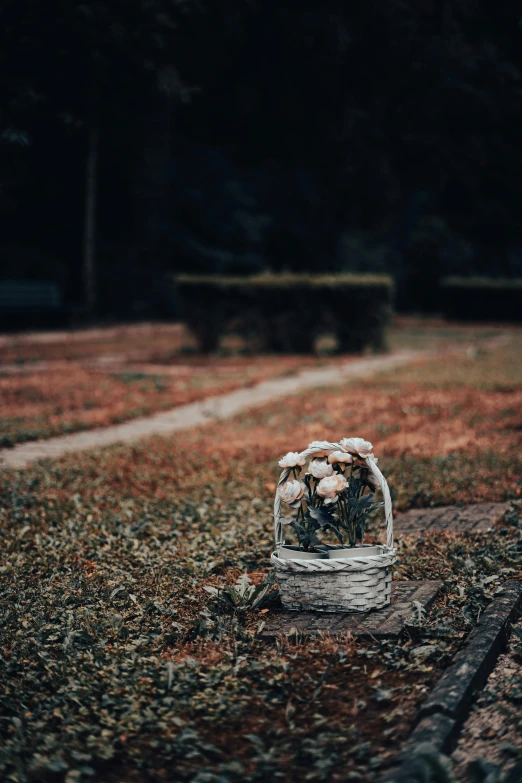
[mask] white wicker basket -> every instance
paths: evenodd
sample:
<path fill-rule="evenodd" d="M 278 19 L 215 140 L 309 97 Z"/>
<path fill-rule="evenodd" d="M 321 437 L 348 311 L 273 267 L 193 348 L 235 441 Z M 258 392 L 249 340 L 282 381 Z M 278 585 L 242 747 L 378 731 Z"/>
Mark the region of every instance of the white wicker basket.
<path fill-rule="evenodd" d="M 366 457 L 365 462 L 383 492 L 386 527 L 386 544 L 380 545 L 382 553 L 377 555 L 335 558 L 321 559 L 287 559 L 280 556 L 279 548 L 285 544 L 282 538 L 282 505 L 278 490 L 290 476 L 290 469 L 283 470 L 277 487 L 274 505 L 274 518 L 276 551 L 270 556 L 275 569 L 283 607 L 288 610 L 332 612 L 364 612 L 385 607 L 390 603 L 392 567 L 396 559 L 393 544 L 393 519 L 391 498 L 387 482 L 372 457 Z M 310 457 L 325 450 L 336 450 L 342 448 L 339 443 L 323 442 L 301 453 L 305 456 Z"/>

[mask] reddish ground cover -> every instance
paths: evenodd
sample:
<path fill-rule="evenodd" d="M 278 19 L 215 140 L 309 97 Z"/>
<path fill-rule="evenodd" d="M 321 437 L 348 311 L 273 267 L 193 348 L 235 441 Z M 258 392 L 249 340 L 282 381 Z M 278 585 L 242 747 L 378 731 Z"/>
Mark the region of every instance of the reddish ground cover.
<path fill-rule="evenodd" d="M 65 333 L 49 333 L 0 337 L 0 446 L 113 424 L 201 399 L 213 394 L 226 392 L 267 379 L 339 359 L 316 356 L 240 356 L 240 338 L 230 337 L 227 350 L 233 355 L 200 356 L 185 352 L 195 346 L 181 324 L 145 324 Z M 467 342 L 503 334 L 507 331 L 475 326 L 457 327 L 436 322 L 399 318 L 388 339 L 392 347 L 440 348 L 452 343 Z M 323 418 L 331 414 L 335 418 L 339 401 L 332 400 L 329 411 L 321 411 Z M 316 426 L 301 429 L 303 439 L 323 425 L 318 421 Z M 307 408 L 301 412 L 304 420 L 308 419 Z M 418 447 L 413 438 L 407 446 Z M 393 426 L 383 421 L 383 428 Z"/>
<path fill-rule="evenodd" d="M 38 332 L 0 335 L 0 364 L 46 361 L 97 358 L 101 356 L 124 357 L 141 361 L 167 360 L 178 354 L 184 347 L 193 348 L 194 343 L 181 324 L 146 324 L 126 325 L 61 332 Z"/>
<path fill-rule="evenodd" d="M 362 383 L 355 388 L 345 387 L 339 391 L 330 390 L 327 395 L 320 392 L 309 393 L 306 398 L 295 397 L 281 404 L 246 414 L 241 421 L 225 425 L 221 434 L 224 445 L 218 448 L 223 456 L 230 455 L 244 444 L 244 427 L 249 426 L 249 435 L 258 448 L 282 452 L 288 447 L 302 449 L 312 440 L 338 437 L 354 430 L 378 445 L 379 456 L 417 455 L 422 456 L 445 455 L 460 451 L 491 450 L 503 454 L 520 447 L 522 422 L 522 392 L 486 392 L 470 389 L 439 390 L 421 389 L 416 385 L 403 386 L 399 393 L 371 388 Z"/>
<path fill-rule="evenodd" d="M 253 495 L 265 498 L 274 490 L 277 473 L 274 456 L 292 449 L 301 450 L 313 439 L 336 438 L 351 434 L 362 435 L 374 443 L 376 453 L 395 487 L 397 507 L 464 502 L 496 501 L 520 495 L 519 457 L 522 434 L 522 399 L 519 364 L 510 361 L 518 355 L 520 343 L 514 342 L 501 349 L 484 352 L 475 358 L 461 357 L 448 368 L 444 359 L 422 366 L 401 369 L 373 380 L 353 383 L 334 389 L 309 392 L 250 411 L 232 420 L 210 425 L 205 430 L 186 433 L 177 437 L 174 445 L 170 439 L 154 441 L 154 452 L 135 448 L 136 460 L 130 463 L 126 451 L 116 449 L 103 459 L 106 476 L 132 493 L 169 493 L 175 485 L 177 492 L 189 492 L 195 480 L 205 493 L 208 486 L 235 481 L 251 485 Z M 457 380 L 455 386 L 447 385 L 450 371 Z M 457 383 L 461 375 L 469 381 L 466 386 Z M 184 471 L 172 467 L 182 463 Z M 504 367 L 503 372 L 493 370 L 500 365 Z"/>
<path fill-rule="evenodd" d="M 199 400 L 211 395 L 251 385 L 266 379 L 288 374 L 310 365 L 318 366 L 326 360 L 314 357 L 285 356 L 275 357 L 223 357 L 203 358 L 179 356 L 164 364 L 108 361 L 95 367 L 77 360 L 48 363 L 37 371 L 31 371 L 30 366 L 22 372 L 0 374 L 0 445 L 8 446 L 20 442 L 96 427 L 101 427 Z"/>

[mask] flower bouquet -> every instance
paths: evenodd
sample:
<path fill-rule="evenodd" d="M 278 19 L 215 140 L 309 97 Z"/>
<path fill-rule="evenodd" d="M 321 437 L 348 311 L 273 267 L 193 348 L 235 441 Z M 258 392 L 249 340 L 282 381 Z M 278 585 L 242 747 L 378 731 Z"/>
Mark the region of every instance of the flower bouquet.
<path fill-rule="evenodd" d="M 387 482 L 377 466 L 372 444 L 361 438 L 346 438 L 337 443 L 314 441 L 302 452 L 290 452 L 278 462 L 282 470 L 274 505 L 276 550 L 272 556 L 284 608 L 294 610 L 361 612 L 389 605 L 391 588 L 391 569 L 394 562 L 392 504 Z M 370 546 L 363 544 L 366 525 L 372 512 L 384 505 L 387 532 L 386 543 Z M 299 545 L 286 545 L 282 535 L 285 527 L 293 529 Z M 383 502 L 376 502 L 375 489 L 383 492 Z M 282 514 L 284 506 L 292 511 L 290 516 Z M 309 459 L 303 479 L 301 473 Z M 328 537 L 336 543 L 327 543 Z"/>

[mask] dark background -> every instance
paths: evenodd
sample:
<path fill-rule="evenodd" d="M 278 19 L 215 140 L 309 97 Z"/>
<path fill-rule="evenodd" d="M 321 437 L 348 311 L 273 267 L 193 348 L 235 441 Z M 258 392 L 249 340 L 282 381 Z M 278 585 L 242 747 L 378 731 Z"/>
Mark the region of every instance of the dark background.
<path fill-rule="evenodd" d="M 437 309 L 436 280 L 447 274 L 511 277 L 522 275 L 522 12 L 517 2 L 395 0 L 353 3 L 327 1 L 285 3 L 237 1 L 226 3 L 103 0 L 97 4 L 34 0 L 0 3 L 0 278 L 57 279 L 69 303 L 84 301 L 86 162 L 93 152 L 92 132 L 98 137 L 95 184 L 95 300 L 91 316 L 136 317 L 170 313 L 162 279 L 166 271 L 252 273 L 264 270 L 390 272 L 397 280 L 398 309 L 430 312 Z"/>

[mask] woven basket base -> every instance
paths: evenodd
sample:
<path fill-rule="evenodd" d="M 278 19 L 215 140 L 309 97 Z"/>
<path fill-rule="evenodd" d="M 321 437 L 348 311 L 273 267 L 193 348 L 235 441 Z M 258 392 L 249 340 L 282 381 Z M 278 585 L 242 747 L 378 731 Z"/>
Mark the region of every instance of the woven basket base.
<path fill-rule="evenodd" d="M 341 571 L 326 573 L 277 572 L 277 581 L 284 609 L 292 611 L 336 612 L 357 613 L 384 608 L 390 604 L 391 596 L 391 566 L 383 568 L 373 568 L 363 572 L 354 573 L 347 571 Z"/>

